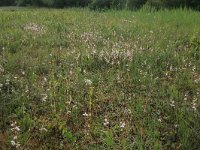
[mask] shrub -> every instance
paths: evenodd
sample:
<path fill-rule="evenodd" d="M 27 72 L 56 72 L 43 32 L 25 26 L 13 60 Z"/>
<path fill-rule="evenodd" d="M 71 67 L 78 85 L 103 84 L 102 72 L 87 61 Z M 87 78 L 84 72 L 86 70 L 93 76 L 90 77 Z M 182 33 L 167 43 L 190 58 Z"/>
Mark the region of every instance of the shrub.
<path fill-rule="evenodd" d="M 1 0 L 0 2 L 0 6 L 6 6 L 18 4 L 16 5 L 21 6 L 25 6 L 29 5 L 38 6 L 55 7 L 59 8 L 68 7 L 84 7 L 89 5 L 91 9 L 95 10 L 100 9 L 107 9 L 111 8 L 116 9 L 125 9 L 123 8 L 134 10 L 141 8 L 142 6 L 146 4 L 148 7 L 152 7 L 157 9 L 164 8 L 173 8 L 182 7 L 193 8 L 199 10 L 200 10 L 200 1 L 198 0 Z"/>
<path fill-rule="evenodd" d="M 128 0 L 127 3 L 127 8 L 133 10 L 140 8 L 145 4 L 147 0 Z"/>
<path fill-rule="evenodd" d="M 107 9 L 111 7 L 111 2 L 113 1 L 109 0 L 93 0 L 91 3 L 90 8 L 93 10 L 103 9 Z"/>
<path fill-rule="evenodd" d="M 125 7 L 126 3 L 126 1 L 124 0 L 112 0 L 111 4 L 112 8 L 119 9 L 123 9 Z"/>
<path fill-rule="evenodd" d="M 15 4 L 15 0 L 1 0 L 0 2 L 0 6 L 7 6 L 14 5 Z"/>

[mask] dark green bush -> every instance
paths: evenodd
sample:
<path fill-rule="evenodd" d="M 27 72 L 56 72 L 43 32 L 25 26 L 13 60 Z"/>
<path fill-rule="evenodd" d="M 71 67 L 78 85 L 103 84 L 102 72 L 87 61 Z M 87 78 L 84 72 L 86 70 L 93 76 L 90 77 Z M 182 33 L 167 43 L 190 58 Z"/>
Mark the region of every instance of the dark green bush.
<path fill-rule="evenodd" d="M 181 7 L 185 8 L 183 7 L 198 9 L 200 8 L 200 1 L 198 0 L 147 0 L 146 4 L 157 9 L 164 8 L 177 8 Z"/>
<path fill-rule="evenodd" d="M 112 0 L 111 4 L 112 8 L 117 9 L 123 9 L 126 5 L 126 4 L 125 0 Z"/>
<path fill-rule="evenodd" d="M 133 10 L 137 9 L 143 6 L 147 1 L 148 0 L 128 0 L 127 3 L 127 8 Z"/>
<path fill-rule="evenodd" d="M 109 0 L 93 0 L 91 3 L 90 8 L 93 10 L 103 9 L 107 9 L 111 7 L 111 2 L 113 1 Z"/>
<path fill-rule="evenodd" d="M 0 6 L 10 6 L 15 4 L 15 0 L 0 0 Z"/>
<path fill-rule="evenodd" d="M 91 0 L 65 0 L 65 6 L 70 7 L 81 7 L 88 6 L 91 2 Z"/>
<path fill-rule="evenodd" d="M 92 1 L 90 0 L 16 0 L 16 4 L 19 6 L 25 6 L 29 5 L 38 6 L 55 7 L 59 8 L 68 7 L 81 7 L 86 6 Z"/>

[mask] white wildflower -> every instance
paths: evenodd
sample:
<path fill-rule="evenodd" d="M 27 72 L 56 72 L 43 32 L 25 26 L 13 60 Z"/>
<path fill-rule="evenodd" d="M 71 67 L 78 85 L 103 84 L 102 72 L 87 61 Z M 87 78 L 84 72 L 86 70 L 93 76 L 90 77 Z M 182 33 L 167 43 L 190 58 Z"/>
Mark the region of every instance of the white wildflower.
<path fill-rule="evenodd" d="M 17 140 L 17 136 L 14 136 L 13 139 L 16 140 Z"/>
<path fill-rule="evenodd" d="M 197 99 L 195 98 L 192 103 L 192 109 L 196 111 L 197 109 L 197 102 L 196 104 Z"/>
<path fill-rule="evenodd" d="M 88 117 L 89 115 L 85 112 L 83 115 L 84 117 Z"/>
<path fill-rule="evenodd" d="M 197 106 L 196 103 L 193 103 L 192 105 L 192 109 L 196 111 L 197 110 Z"/>
<path fill-rule="evenodd" d="M 19 132 L 20 130 L 21 129 L 17 126 L 13 129 Z"/>
<path fill-rule="evenodd" d="M 71 114 L 71 111 L 67 111 L 67 114 Z"/>
<path fill-rule="evenodd" d="M 16 125 L 16 121 L 10 125 L 12 126 L 10 127 L 14 127 Z"/>
<path fill-rule="evenodd" d="M 47 94 L 41 94 L 42 97 L 43 95 L 42 100 L 43 102 L 47 102 L 46 101 L 48 97 Z"/>
<path fill-rule="evenodd" d="M 85 84 L 87 85 L 91 85 L 92 83 L 93 82 L 89 79 L 85 79 Z"/>
<path fill-rule="evenodd" d="M 104 124 L 103 122 L 104 126 L 108 126 L 109 124 L 108 118 L 107 120 L 105 117 L 104 122 Z"/>
<path fill-rule="evenodd" d="M 194 81 L 195 83 L 199 83 L 200 81 L 200 79 L 195 79 Z"/>
<path fill-rule="evenodd" d="M 21 146 L 18 142 L 16 145 L 16 148 L 19 148 Z"/>
<path fill-rule="evenodd" d="M 70 75 L 73 75 L 73 71 L 71 69 L 69 72 Z"/>
<path fill-rule="evenodd" d="M 29 31 L 37 33 L 41 33 L 41 34 L 45 32 L 44 28 L 45 27 L 36 23 L 27 23 L 29 24 L 25 24 L 23 28 L 25 31 Z"/>
<path fill-rule="evenodd" d="M 4 84 L 9 85 L 10 84 L 10 80 L 8 79 L 6 79 L 6 83 Z"/>
<path fill-rule="evenodd" d="M 45 128 L 43 127 L 38 130 L 43 131 L 47 132 L 48 130 Z"/>
<path fill-rule="evenodd" d="M 47 78 L 45 76 L 44 78 L 44 82 L 47 82 Z"/>
<path fill-rule="evenodd" d="M 175 107 L 175 101 L 172 100 L 170 104 L 171 107 Z"/>
<path fill-rule="evenodd" d="M 28 86 L 26 86 L 25 91 L 25 93 L 28 93 L 29 91 Z"/>
<path fill-rule="evenodd" d="M 16 142 L 12 140 L 11 143 L 12 146 L 15 146 L 16 144 Z"/>
<path fill-rule="evenodd" d="M 126 124 L 124 123 L 126 122 L 120 122 L 120 128 L 124 128 Z"/>
<path fill-rule="evenodd" d="M 19 132 L 20 130 L 21 129 L 17 126 L 15 127 L 14 127 L 10 130 L 12 131 L 16 131 Z M 14 126 L 17 124 L 14 124 L 14 125 L 12 123 L 11 126 L 13 125 Z"/>

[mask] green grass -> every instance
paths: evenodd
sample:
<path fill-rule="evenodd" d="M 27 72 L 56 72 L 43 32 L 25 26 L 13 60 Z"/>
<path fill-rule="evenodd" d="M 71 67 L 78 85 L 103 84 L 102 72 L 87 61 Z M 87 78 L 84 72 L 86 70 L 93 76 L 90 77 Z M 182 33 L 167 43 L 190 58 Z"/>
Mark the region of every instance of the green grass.
<path fill-rule="evenodd" d="M 115 11 L 95 12 L 84 9 L 64 9 L 60 10 L 52 9 L 0 9 L 0 132 L 0 149 L 12 149 L 18 145 L 18 149 L 128 149 L 148 150 L 171 149 L 195 150 L 200 148 L 200 129 L 200 13 L 189 10 L 166 10 L 155 12 L 141 10 L 137 12 L 123 11 Z"/>

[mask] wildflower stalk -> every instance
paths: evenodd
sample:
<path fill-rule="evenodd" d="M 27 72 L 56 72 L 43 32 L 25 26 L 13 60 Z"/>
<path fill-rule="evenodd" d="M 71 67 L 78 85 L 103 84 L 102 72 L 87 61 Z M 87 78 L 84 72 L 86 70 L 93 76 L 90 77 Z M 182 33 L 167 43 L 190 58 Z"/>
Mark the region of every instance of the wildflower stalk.
<path fill-rule="evenodd" d="M 94 91 L 94 87 L 89 87 L 89 92 L 88 90 L 89 98 L 89 109 L 91 115 L 92 109 L 92 96 Z"/>

